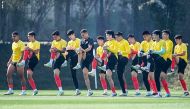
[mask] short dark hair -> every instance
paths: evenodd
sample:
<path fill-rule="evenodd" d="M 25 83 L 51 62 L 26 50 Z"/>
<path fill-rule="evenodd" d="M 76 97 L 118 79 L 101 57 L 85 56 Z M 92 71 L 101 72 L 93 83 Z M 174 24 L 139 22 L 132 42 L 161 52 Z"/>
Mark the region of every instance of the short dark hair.
<path fill-rule="evenodd" d="M 60 34 L 61 33 L 57 30 L 53 32 L 52 35 L 56 35 L 59 36 Z"/>
<path fill-rule="evenodd" d="M 159 30 L 155 30 L 151 33 L 157 35 L 160 37 L 161 37 L 161 31 Z"/>
<path fill-rule="evenodd" d="M 170 33 L 171 34 L 169 30 L 162 30 L 162 33 L 165 33 L 169 35 L 170 37 Z"/>
<path fill-rule="evenodd" d="M 18 35 L 20 34 L 16 31 L 12 32 L 12 35 Z"/>
<path fill-rule="evenodd" d="M 70 29 L 67 31 L 67 35 L 69 36 L 75 33 L 74 30 Z"/>
<path fill-rule="evenodd" d="M 145 31 L 141 34 L 144 35 L 150 35 L 150 32 L 149 31 Z"/>
<path fill-rule="evenodd" d="M 111 35 L 112 35 L 113 38 L 115 38 L 115 36 L 114 31 L 110 30 L 106 30 L 106 32 L 104 33 Z"/>
<path fill-rule="evenodd" d="M 88 32 L 87 29 L 83 29 L 79 32 L 82 33 L 87 33 Z"/>
<path fill-rule="evenodd" d="M 129 34 L 128 37 L 129 38 L 133 38 L 136 37 L 132 34 Z"/>
<path fill-rule="evenodd" d="M 182 39 L 182 35 L 178 35 L 180 34 L 176 35 L 175 35 L 174 39 Z"/>
<path fill-rule="evenodd" d="M 99 35 L 97 36 L 97 40 L 103 40 L 104 42 L 105 38 L 103 36 Z"/>
<path fill-rule="evenodd" d="M 28 35 L 35 36 L 36 36 L 35 32 L 34 31 L 30 31 L 28 34 Z"/>
<path fill-rule="evenodd" d="M 122 32 L 118 32 L 114 34 L 118 36 L 123 36 L 123 33 Z"/>

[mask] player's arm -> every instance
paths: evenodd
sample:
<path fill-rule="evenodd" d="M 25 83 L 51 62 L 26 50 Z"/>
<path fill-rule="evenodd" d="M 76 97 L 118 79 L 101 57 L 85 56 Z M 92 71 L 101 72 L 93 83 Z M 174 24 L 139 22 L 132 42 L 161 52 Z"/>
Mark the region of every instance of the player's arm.
<path fill-rule="evenodd" d="M 11 64 L 12 60 L 12 54 L 7 63 L 7 67 Z"/>
<path fill-rule="evenodd" d="M 175 54 L 173 55 L 174 57 L 179 56 L 184 56 L 187 52 L 187 46 L 185 45 L 183 45 L 182 50 L 183 48 L 183 52 L 178 54 Z"/>
<path fill-rule="evenodd" d="M 117 47 L 116 49 L 117 45 L 117 42 L 115 42 L 113 47 L 111 47 L 107 46 L 107 50 L 115 54 L 119 53 L 118 52 Z"/>
<path fill-rule="evenodd" d="M 88 45 L 88 48 L 83 51 L 88 52 L 92 49 L 93 45 L 93 41 L 90 41 Z"/>
<path fill-rule="evenodd" d="M 131 49 L 128 42 L 127 41 L 124 45 L 125 49 L 125 51 L 121 51 L 122 56 L 123 55 L 127 55 L 130 54 L 131 50 Z"/>
<path fill-rule="evenodd" d="M 162 45 L 161 44 L 161 49 L 158 51 L 153 51 L 154 54 L 163 55 L 166 51 L 166 45 L 164 41 Z"/>
<path fill-rule="evenodd" d="M 169 44 L 166 48 L 166 52 L 168 53 L 172 52 L 173 48 L 173 42 L 171 42 L 173 41 L 169 42 Z"/>

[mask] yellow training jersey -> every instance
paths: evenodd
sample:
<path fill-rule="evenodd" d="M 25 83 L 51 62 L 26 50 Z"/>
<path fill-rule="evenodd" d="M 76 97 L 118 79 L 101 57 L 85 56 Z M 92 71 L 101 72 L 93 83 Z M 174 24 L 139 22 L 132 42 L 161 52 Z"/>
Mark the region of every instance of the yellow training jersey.
<path fill-rule="evenodd" d="M 172 41 L 168 39 L 169 40 L 165 40 L 166 44 L 166 55 L 168 59 L 172 60 L 173 46 L 173 42 Z"/>
<path fill-rule="evenodd" d="M 98 48 L 97 46 L 96 53 L 100 58 L 103 54 L 103 46 L 99 46 Z"/>
<path fill-rule="evenodd" d="M 140 50 L 142 50 L 146 53 L 150 50 L 152 50 L 154 41 L 150 40 L 152 41 L 147 42 L 149 41 L 142 41 L 140 46 Z"/>
<path fill-rule="evenodd" d="M 179 56 L 179 58 L 183 59 L 187 62 L 188 62 L 187 55 L 188 57 L 187 48 L 186 44 L 182 43 L 183 44 L 177 44 L 174 49 L 174 54 L 180 54 L 184 52 L 185 51 L 186 52 L 184 56 Z"/>
<path fill-rule="evenodd" d="M 53 41 L 51 47 L 52 48 L 57 48 L 59 50 L 63 50 L 63 48 L 66 48 L 67 42 L 64 40 L 62 39 L 58 41 L 54 40 Z"/>
<path fill-rule="evenodd" d="M 22 56 L 22 52 L 24 51 L 25 47 L 24 43 L 20 40 L 17 42 L 13 42 L 12 45 L 12 62 L 19 62 Z"/>
<path fill-rule="evenodd" d="M 118 49 L 117 41 L 114 39 L 113 39 L 109 41 L 105 41 L 107 42 L 103 45 L 108 46 L 108 50 L 114 54 L 115 54 L 116 58 L 117 57 Z"/>
<path fill-rule="evenodd" d="M 69 41 L 67 46 L 71 47 L 75 49 L 80 48 L 80 39 L 78 38 L 74 39 L 76 40 L 71 40 Z"/>
<path fill-rule="evenodd" d="M 136 51 L 139 51 L 140 49 L 140 43 L 139 42 L 135 42 L 135 44 L 130 44 L 130 48 Z"/>
<path fill-rule="evenodd" d="M 153 49 L 151 50 L 156 51 L 160 51 L 162 48 L 166 50 L 166 42 L 163 40 L 161 40 L 158 42 L 155 41 L 153 47 Z M 166 51 L 164 54 L 163 54 L 159 56 L 163 57 L 166 61 L 167 57 Z"/>
<path fill-rule="evenodd" d="M 122 39 L 122 40 L 118 42 L 118 47 L 117 45 L 118 52 L 121 52 L 122 56 L 129 58 L 130 51 L 130 47 L 128 41 L 124 39 Z"/>
<path fill-rule="evenodd" d="M 36 41 L 32 42 L 29 42 L 27 45 L 30 49 L 35 50 L 40 50 L 40 42 Z M 37 54 L 36 55 L 39 61 L 40 57 L 40 52 Z"/>

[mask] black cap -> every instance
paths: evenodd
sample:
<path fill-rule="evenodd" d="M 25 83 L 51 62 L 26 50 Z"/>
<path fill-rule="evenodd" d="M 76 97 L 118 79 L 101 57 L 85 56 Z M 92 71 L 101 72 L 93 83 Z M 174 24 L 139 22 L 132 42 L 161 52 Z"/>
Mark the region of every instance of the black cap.
<path fill-rule="evenodd" d="M 69 36 L 73 34 L 74 34 L 74 30 L 70 29 L 67 31 L 67 35 Z"/>
<path fill-rule="evenodd" d="M 28 35 L 35 36 L 36 36 L 35 32 L 34 31 L 30 31 L 28 34 Z"/>
<path fill-rule="evenodd" d="M 150 35 L 150 32 L 149 31 L 145 31 L 141 34 L 144 35 Z"/>
<path fill-rule="evenodd" d="M 52 35 L 56 35 L 59 36 L 60 34 L 61 33 L 57 30 L 53 32 Z"/>
<path fill-rule="evenodd" d="M 175 35 L 174 39 L 182 39 L 182 35 Z"/>
<path fill-rule="evenodd" d="M 123 33 L 122 32 L 118 32 L 114 34 L 118 36 L 123 36 Z"/>

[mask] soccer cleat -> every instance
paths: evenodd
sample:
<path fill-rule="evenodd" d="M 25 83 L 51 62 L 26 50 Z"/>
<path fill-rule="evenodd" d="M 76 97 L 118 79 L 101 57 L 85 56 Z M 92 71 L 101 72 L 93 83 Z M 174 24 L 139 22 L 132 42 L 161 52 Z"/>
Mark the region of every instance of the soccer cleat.
<path fill-rule="evenodd" d="M 153 95 L 152 94 L 151 92 L 147 92 L 146 96 L 148 97 Z"/>
<path fill-rule="evenodd" d="M 49 62 L 43 65 L 46 67 L 52 68 L 52 64 L 53 63 Z"/>
<path fill-rule="evenodd" d="M 125 93 L 122 93 L 118 96 L 127 96 L 129 94 Z"/>
<path fill-rule="evenodd" d="M 110 95 L 107 93 L 109 92 L 105 92 L 101 95 L 106 96 Z"/>
<path fill-rule="evenodd" d="M 140 96 L 142 94 L 140 92 L 136 92 L 135 95 L 136 96 Z"/>
<path fill-rule="evenodd" d="M 112 96 L 113 97 L 117 96 L 117 93 L 112 93 L 111 97 Z M 123 94 L 123 93 L 122 92 L 122 94 Z"/>
<path fill-rule="evenodd" d="M 92 96 L 93 94 L 92 90 L 88 90 L 87 95 L 88 96 Z"/>
<path fill-rule="evenodd" d="M 26 95 L 26 91 L 25 90 L 21 91 L 22 92 L 18 95 L 22 96 Z"/>
<path fill-rule="evenodd" d="M 189 92 L 184 92 L 184 96 L 188 96 L 189 94 Z"/>
<path fill-rule="evenodd" d="M 98 66 L 99 69 L 105 71 L 106 71 L 106 66 Z"/>
<path fill-rule="evenodd" d="M 93 71 L 91 71 L 88 73 L 89 75 L 94 77 L 95 76 L 95 72 Z"/>
<path fill-rule="evenodd" d="M 165 97 L 171 97 L 171 94 L 170 93 L 166 93 Z"/>
<path fill-rule="evenodd" d="M 153 97 L 157 98 L 162 98 L 162 95 L 160 94 L 158 94 Z"/>
<path fill-rule="evenodd" d="M 5 93 L 3 94 L 5 95 L 10 95 L 14 94 L 13 90 L 9 90 Z"/>
<path fill-rule="evenodd" d="M 38 90 L 36 89 L 34 90 L 32 95 L 34 96 L 38 94 Z"/>
<path fill-rule="evenodd" d="M 65 62 L 60 66 L 63 67 L 67 67 L 67 61 L 63 61 Z"/>
<path fill-rule="evenodd" d="M 19 67 L 25 66 L 25 61 L 23 59 L 21 62 L 16 65 Z"/>
<path fill-rule="evenodd" d="M 75 93 L 75 96 L 77 96 L 81 94 L 80 90 L 77 89 Z"/>
<path fill-rule="evenodd" d="M 81 68 L 81 66 L 82 65 L 78 64 L 74 67 L 72 68 L 76 70 Z"/>
<path fill-rule="evenodd" d="M 59 90 L 57 94 L 57 96 L 61 96 L 65 93 L 64 92 L 63 90 Z"/>

